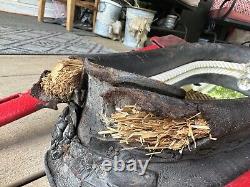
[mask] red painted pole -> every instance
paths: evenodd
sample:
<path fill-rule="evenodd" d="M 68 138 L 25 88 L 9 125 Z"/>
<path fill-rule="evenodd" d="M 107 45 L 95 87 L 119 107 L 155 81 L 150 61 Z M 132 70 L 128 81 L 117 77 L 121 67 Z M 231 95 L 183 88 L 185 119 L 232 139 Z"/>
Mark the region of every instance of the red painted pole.
<path fill-rule="evenodd" d="M 248 171 L 246 172 L 237 178 L 226 185 L 224 186 L 227 187 L 250 187 L 250 171 Z"/>
<path fill-rule="evenodd" d="M 29 92 L 25 92 L 27 93 L 21 93 L 13 95 L 3 99 L 0 99 L 0 127 L 5 125 L 11 122 L 21 118 L 34 112 L 42 108 L 45 103 L 36 98 L 32 97 Z"/>

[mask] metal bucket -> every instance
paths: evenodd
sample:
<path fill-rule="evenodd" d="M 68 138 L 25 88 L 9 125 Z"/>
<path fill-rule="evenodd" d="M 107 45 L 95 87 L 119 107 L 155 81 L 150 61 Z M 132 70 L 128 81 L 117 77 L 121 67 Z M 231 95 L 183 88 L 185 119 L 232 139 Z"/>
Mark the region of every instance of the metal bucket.
<path fill-rule="evenodd" d="M 174 15 L 168 15 L 164 24 L 165 27 L 169 29 L 174 29 L 174 28 L 176 25 L 177 19 L 178 21 L 178 16 Z"/>
<path fill-rule="evenodd" d="M 119 4 L 110 0 L 100 0 L 96 21 L 95 27 L 94 29 L 94 33 L 105 37 L 112 38 L 111 25 L 113 23 L 119 19 L 121 12 L 122 6 Z"/>
<path fill-rule="evenodd" d="M 147 27 L 149 27 L 148 31 L 145 31 L 144 34 L 145 36 L 143 37 L 146 37 L 151 25 L 152 24 L 155 13 L 155 11 L 147 10 L 149 9 L 133 8 L 127 8 L 126 15 L 126 23 L 125 30 L 124 45 L 135 48 L 136 47 L 142 47 L 143 44 L 138 41 L 138 37 L 136 36 L 136 32 L 139 33 L 133 27 L 133 23 L 139 20 L 139 22 L 145 23 L 146 21 Z"/>

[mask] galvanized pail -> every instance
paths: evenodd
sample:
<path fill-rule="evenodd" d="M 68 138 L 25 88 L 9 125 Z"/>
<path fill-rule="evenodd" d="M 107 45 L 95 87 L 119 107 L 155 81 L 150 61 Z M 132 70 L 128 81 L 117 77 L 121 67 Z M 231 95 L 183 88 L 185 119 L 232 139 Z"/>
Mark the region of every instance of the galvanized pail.
<path fill-rule="evenodd" d="M 96 21 L 95 27 L 94 29 L 94 33 L 105 37 L 112 38 L 112 32 L 110 32 L 110 30 L 111 24 L 118 20 L 120 16 L 122 7 L 121 5 L 117 3 L 110 0 L 100 0 Z"/>
<path fill-rule="evenodd" d="M 136 47 L 142 47 L 142 45 L 143 45 L 141 41 L 143 36 L 144 38 L 146 37 L 149 30 L 155 14 L 155 11 L 147 10 L 149 9 L 136 8 L 132 7 L 134 8 L 127 8 L 126 15 L 126 23 L 125 30 L 124 45 L 135 48 Z M 139 32 L 144 32 L 142 33 Z M 144 28 L 145 26 L 145 30 Z"/>

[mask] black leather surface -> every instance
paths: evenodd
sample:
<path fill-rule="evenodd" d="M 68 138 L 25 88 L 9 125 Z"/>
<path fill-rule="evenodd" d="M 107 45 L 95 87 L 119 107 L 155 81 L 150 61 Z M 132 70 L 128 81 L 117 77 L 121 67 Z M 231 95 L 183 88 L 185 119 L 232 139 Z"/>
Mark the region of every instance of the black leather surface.
<path fill-rule="evenodd" d="M 45 158 L 46 173 L 52 186 L 116 187 L 121 186 L 135 187 L 150 186 L 154 187 L 205 186 L 222 186 L 250 168 L 250 142 L 249 138 L 250 132 L 250 98 L 233 100 L 203 101 L 186 101 L 173 95 L 169 96 L 168 92 L 158 93 L 161 88 L 167 88 L 160 84 L 154 87 L 154 82 L 133 74 L 132 79 L 128 79 L 127 74 L 113 70 L 86 65 L 87 77 L 85 87 L 85 97 L 80 106 L 72 102 L 65 110 L 59 119 L 52 134 L 52 145 Z M 191 147 L 191 151 L 185 149 L 182 154 L 176 151 L 165 150 L 161 153 L 152 157 L 147 171 L 144 176 L 138 176 L 138 172 L 104 172 L 100 167 L 104 158 L 112 161 L 115 155 L 122 159 L 129 159 L 133 158 L 145 160 L 150 158 L 145 155 L 146 151 L 140 149 L 130 150 L 123 150 L 124 146 L 108 137 L 99 136 L 98 132 L 105 129 L 105 124 L 102 120 L 102 115 L 110 115 L 115 107 L 119 107 L 125 104 L 137 104 L 145 110 L 161 115 L 175 118 L 192 115 L 200 112 L 207 121 L 211 129 L 212 136 L 218 138 L 215 142 L 206 138 L 197 141 L 197 148 Z M 104 64 L 121 69 L 138 72 L 147 76 L 167 70 L 195 60 L 222 60 L 243 63 L 248 63 L 250 55 L 249 49 L 239 47 L 214 44 L 209 45 L 193 44 L 183 45 L 159 50 L 149 53 L 140 53 L 134 52 L 127 54 L 119 54 L 90 57 L 99 64 Z M 115 76 L 111 76 L 107 72 L 111 71 Z M 131 62 L 136 63 L 131 66 L 127 65 Z M 112 65 L 112 59 L 117 60 Z M 148 83 L 152 90 L 148 90 Z M 127 62 L 128 58 L 134 61 Z M 128 84 L 131 80 L 133 84 Z"/>

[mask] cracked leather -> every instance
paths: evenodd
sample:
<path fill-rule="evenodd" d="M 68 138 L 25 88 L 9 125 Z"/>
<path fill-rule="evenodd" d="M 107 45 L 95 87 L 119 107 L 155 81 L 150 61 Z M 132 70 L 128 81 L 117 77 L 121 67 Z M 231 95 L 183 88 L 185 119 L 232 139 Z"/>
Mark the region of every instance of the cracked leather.
<path fill-rule="evenodd" d="M 250 63 L 250 52 L 249 47 L 224 44 L 200 43 L 187 43 L 183 44 L 180 44 L 166 48 L 142 52 L 135 51 L 123 53 L 103 54 L 87 54 L 79 56 L 73 56 L 69 58 L 76 58 L 80 59 L 84 62 L 85 58 L 87 58 L 92 62 L 107 67 L 111 67 L 120 70 L 141 75 L 147 77 L 153 76 L 195 61 L 210 60 L 225 61 L 246 64 Z M 218 85 L 238 91 L 237 80 L 233 77 L 216 74 L 203 74 L 201 75 L 195 75 L 174 84 L 179 87 L 186 84 L 204 82 Z M 49 101 L 50 105 L 47 107 L 55 108 L 57 102 L 63 102 L 55 98 L 49 98 L 44 95 L 40 86 L 40 81 L 35 84 L 31 90 L 32 95 L 44 101 Z M 243 94 L 250 95 L 250 91 L 241 91 Z M 42 76 L 46 75 L 49 71 L 45 71 Z M 75 96 L 80 95 L 77 92 Z"/>
<path fill-rule="evenodd" d="M 85 60 L 84 80 L 81 88 L 85 90 L 83 100 L 78 105 L 73 99 L 59 118 L 52 133 L 52 145 L 45 158 L 46 172 L 51 186 L 68 186 L 105 187 L 128 186 L 132 187 L 153 186 L 161 187 L 170 186 L 221 186 L 228 182 L 241 173 L 250 168 L 250 145 L 249 140 L 250 116 L 247 108 L 250 107 L 250 98 L 231 100 L 218 100 L 196 101 L 184 100 L 185 92 L 177 87 L 168 86 L 158 81 L 155 81 L 142 76 L 121 71 L 110 68 L 106 68 L 90 63 Z M 112 162 L 115 155 L 120 159 L 125 160 L 135 159 L 146 160 L 150 158 L 146 155 L 146 151 L 142 149 L 126 150 L 127 146 L 119 143 L 108 137 L 103 137 L 97 133 L 107 128 L 103 116 L 109 116 L 114 112 L 116 107 L 120 107 L 135 104 L 143 110 L 148 111 L 160 116 L 174 118 L 172 119 L 191 116 L 201 112 L 202 116 L 207 120 L 210 127 L 212 136 L 219 139 L 216 141 L 211 141 L 208 137 L 197 141 L 197 148 L 191 147 L 191 151 L 187 149 L 183 150 L 182 154 L 177 151 L 165 150 L 160 154 L 154 155 L 151 159 L 145 175 L 141 176 L 136 172 L 105 172 L 101 166 L 103 160 L 108 159 Z"/>

